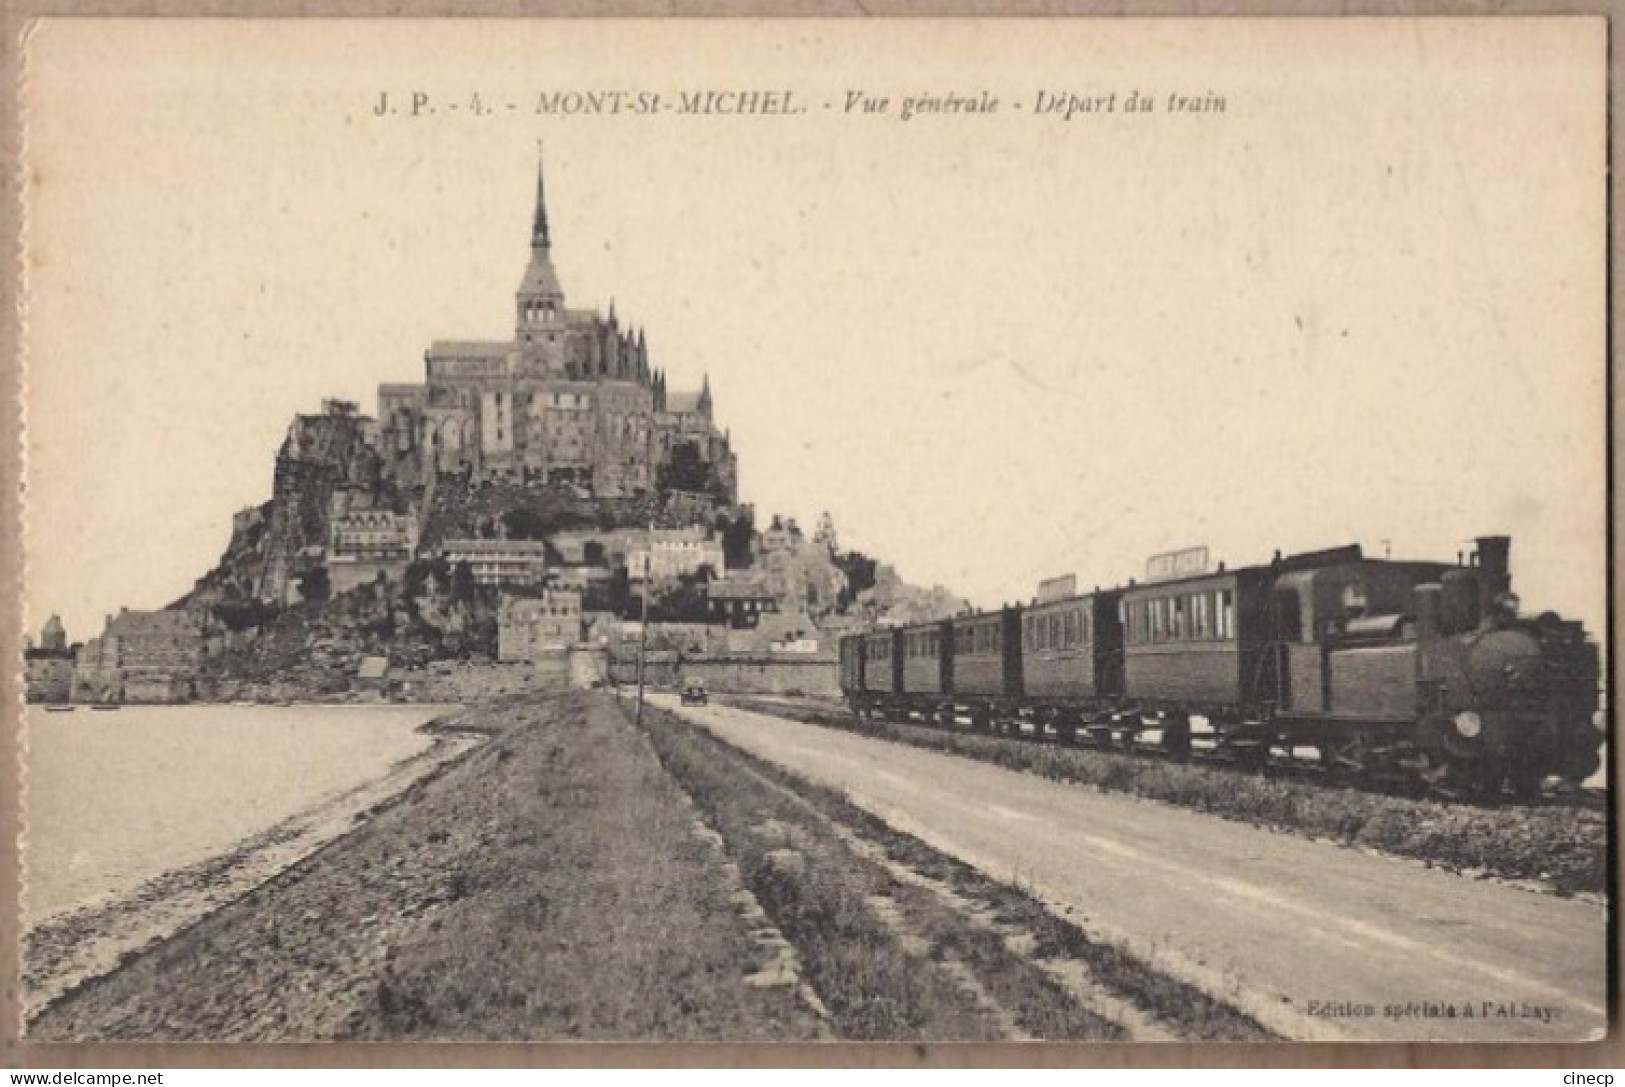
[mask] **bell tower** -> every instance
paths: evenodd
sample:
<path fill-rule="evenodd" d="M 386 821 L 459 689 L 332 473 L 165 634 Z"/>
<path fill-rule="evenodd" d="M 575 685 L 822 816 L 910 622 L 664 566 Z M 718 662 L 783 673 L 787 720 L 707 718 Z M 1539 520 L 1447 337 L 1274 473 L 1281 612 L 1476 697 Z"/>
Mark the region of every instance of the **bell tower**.
<path fill-rule="evenodd" d="M 546 207 L 543 165 L 539 146 L 536 194 L 530 259 L 516 295 L 516 341 L 526 360 L 546 360 L 549 370 L 562 365 L 562 330 L 564 326 L 564 295 L 551 259 L 550 235 Z"/>

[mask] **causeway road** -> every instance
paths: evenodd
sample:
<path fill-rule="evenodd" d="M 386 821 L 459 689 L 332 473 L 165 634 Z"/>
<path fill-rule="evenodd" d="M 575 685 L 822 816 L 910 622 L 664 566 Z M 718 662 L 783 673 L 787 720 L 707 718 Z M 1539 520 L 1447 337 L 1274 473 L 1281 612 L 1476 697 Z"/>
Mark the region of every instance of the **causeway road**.
<path fill-rule="evenodd" d="M 1145 801 L 1022 774 L 973 760 L 724 706 L 680 707 L 673 696 L 654 696 L 654 703 L 681 713 L 727 742 L 821 785 L 842 791 L 858 806 L 995 878 L 1015 882 L 1092 936 L 1124 947 L 1152 965 L 1234 1004 L 1286 1037 L 1303 1040 L 1461 1041 L 1579 1041 L 1600 1037 L 1606 1025 L 1606 919 L 1603 905 L 1583 899 L 1566 899 Z"/>

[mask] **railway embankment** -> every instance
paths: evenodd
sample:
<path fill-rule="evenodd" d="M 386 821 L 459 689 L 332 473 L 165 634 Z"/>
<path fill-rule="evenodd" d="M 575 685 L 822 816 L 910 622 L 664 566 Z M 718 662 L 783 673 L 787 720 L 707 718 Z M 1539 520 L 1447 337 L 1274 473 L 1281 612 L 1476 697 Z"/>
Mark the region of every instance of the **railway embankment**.
<path fill-rule="evenodd" d="M 730 697 L 727 701 L 744 709 L 851 731 L 986 762 L 1056 780 L 1183 807 L 1229 819 L 1409 859 L 1470 875 L 1517 881 L 1557 894 L 1604 893 L 1607 886 L 1607 812 L 1599 807 L 1560 805 L 1484 806 L 1398 796 L 1213 765 L 869 719 L 860 722 L 842 707 Z"/>
<path fill-rule="evenodd" d="M 163 939 L 127 953 L 111 970 L 79 981 L 30 1020 L 27 1035 L 37 1041 L 538 1040 L 717 1040 L 1264 1039 L 1271 1035 L 1219 994 L 1203 992 L 1076 928 L 1025 893 L 936 852 L 829 793 L 752 757 L 673 716 L 650 708 L 640 728 L 606 691 L 501 699 L 463 711 L 455 726 L 485 732 L 486 742 L 356 818 L 353 830 Z"/>
<path fill-rule="evenodd" d="M 818 1038 L 824 1027 L 791 983 L 750 983 L 778 954 L 762 922 L 746 915 L 714 847 L 698 835 L 692 805 L 606 695 L 577 693 L 496 702 L 465 713 L 461 725 L 489 729 L 492 738 L 456 765 L 365 816 L 352 832 L 170 938 L 130 956 L 113 972 L 83 983 L 52 1003 L 27 1028 L 34 1040 L 251 1041 L 328 1040 L 662 1039 L 798 1040 Z"/>

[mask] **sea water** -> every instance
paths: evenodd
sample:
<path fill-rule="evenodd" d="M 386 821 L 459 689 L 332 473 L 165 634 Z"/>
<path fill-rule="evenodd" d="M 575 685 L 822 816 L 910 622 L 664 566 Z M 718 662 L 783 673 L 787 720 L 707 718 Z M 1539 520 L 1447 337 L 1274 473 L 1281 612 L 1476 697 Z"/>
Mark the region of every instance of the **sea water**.
<path fill-rule="evenodd" d="M 312 706 L 189 705 L 185 706 L 126 706 L 109 713 L 81 706 L 71 713 L 49 713 L 30 705 L 26 717 L 24 845 L 24 924 L 126 893 L 153 877 L 224 853 L 238 843 L 386 773 L 393 764 L 423 752 L 434 740 L 416 727 L 447 712 L 449 707 L 380 705 Z"/>

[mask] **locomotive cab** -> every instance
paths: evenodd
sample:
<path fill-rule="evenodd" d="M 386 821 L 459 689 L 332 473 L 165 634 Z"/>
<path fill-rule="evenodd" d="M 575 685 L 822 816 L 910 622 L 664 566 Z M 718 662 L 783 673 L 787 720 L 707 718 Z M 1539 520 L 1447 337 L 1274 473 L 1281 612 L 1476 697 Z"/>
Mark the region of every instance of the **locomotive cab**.
<path fill-rule="evenodd" d="M 1437 579 L 1447 567 L 1434 564 L 1360 559 L 1282 575 L 1275 582 L 1272 605 L 1275 640 L 1280 647 L 1278 713 L 1298 717 L 1410 721 L 1415 714 L 1413 597 L 1417 585 Z"/>

